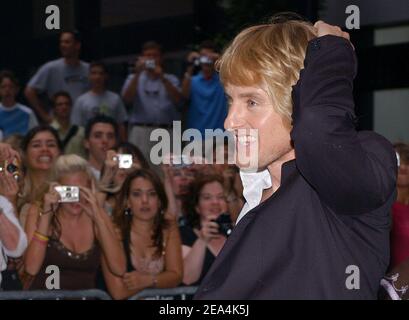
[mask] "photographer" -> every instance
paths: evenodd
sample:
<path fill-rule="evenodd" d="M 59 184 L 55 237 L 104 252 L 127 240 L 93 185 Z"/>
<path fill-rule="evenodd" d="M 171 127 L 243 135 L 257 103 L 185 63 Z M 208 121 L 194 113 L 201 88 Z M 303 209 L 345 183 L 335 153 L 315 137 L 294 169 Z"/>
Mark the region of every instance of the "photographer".
<path fill-rule="evenodd" d="M 184 272 L 183 283 L 186 285 L 198 285 L 204 277 L 224 245 L 226 240 L 226 236 L 221 229 L 219 224 L 215 220 L 219 218 L 221 214 L 227 211 L 227 205 L 223 188 L 223 179 L 217 175 L 203 175 L 196 180 L 192 188 L 190 196 L 190 202 L 187 210 L 188 214 L 188 226 L 182 226 L 180 229 L 182 240 L 182 251 L 184 262 Z"/>
<path fill-rule="evenodd" d="M 162 65 L 162 50 L 160 45 L 155 42 L 151 41 L 144 44 L 142 50 L 142 56 L 138 58 L 135 64 L 135 73 L 129 76 L 126 80 L 122 90 L 122 96 L 125 102 L 133 105 L 130 121 L 130 128 L 129 141 L 139 147 L 148 160 L 152 144 L 150 141 L 150 135 L 152 131 L 158 128 L 167 129 L 172 138 L 172 122 L 182 119 L 178 107 L 182 99 L 179 81 L 175 75 L 164 73 Z"/>
<path fill-rule="evenodd" d="M 96 288 L 96 276 L 101 264 L 105 266 L 107 270 L 117 275 L 123 275 L 125 271 L 125 256 L 111 220 L 103 209 L 99 206 L 95 194 L 94 179 L 86 161 L 78 156 L 74 155 L 65 155 L 58 159 L 55 166 L 56 178 L 57 183 L 51 183 L 49 190 L 43 197 L 43 202 L 37 206 L 32 206 L 27 219 L 26 230 L 30 242 L 24 258 L 24 269 L 27 280 L 24 287 L 33 290 L 51 289 L 46 287 L 46 280 L 48 276 L 46 269 L 50 264 L 58 267 L 60 271 L 60 290 L 82 290 Z M 64 191 L 66 186 L 76 186 L 79 190 L 68 192 Z M 56 190 L 57 185 L 62 188 Z"/>
<path fill-rule="evenodd" d="M 187 128 L 191 128 L 199 130 L 204 138 L 205 134 L 205 129 L 223 129 L 223 124 L 227 114 L 227 103 L 223 87 L 219 79 L 219 74 L 215 71 L 214 64 L 219 57 L 214 44 L 210 41 L 204 41 L 200 46 L 199 52 L 191 52 L 187 57 L 188 67 L 182 83 L 182 93 L 185 99 L 189 101 L 187 120 Z M 195 69 L 199 68 L 199 72 L 194 75 Z"/>
<path fill-rule="evenodd" d="M 4 271 L 7 267 L 7 257 L 17 258 L 22 255 L 27 246 L 27 241 L 26 236 L 17 219 L 15 204 L 15 198 L 17 193 L 18 187 L 12 173 L 8 172 L 7 168 L 3 167 L 5 163 L 13 163 L 15 159 L 20 159 L 19 154 L 8 145 L 0 142 L 0 215 L 0 272 Z M 2 281 L 2 277 L 0 273 L 0 286 Z"/>
<path fill-rule="evenodd" d="M 126 142 L 120 144 L 116 150 L 108 150 L 104 164 L 104 165 L 101 171 L 101 178 L 98 184 L 99 191 L 97 196 L 100 204 L 112 216 L 113 210 L 116 206 L 120 190 L 127 176 L 137 169 L 149 169 L 149 165 L 148 163 L 139 149 L 131 143 Z M 131 162 L 120 160 L 132 155 L 132 160 Z"/>
<path fill-rule="evenodd" d="M 192 164 L 185 164 L 187 158 L 183 156 L 179 157 L 175 155 L 169 154 L 169 164 L 162 164 L 162 171 L 164 174 L 164 179 L 163 181 L 165 189 L 169 202 L 169 210 L 171 214 L 174 214 L 179 226 L 186 225 L 186 201 L 188 200 L 189 190 L 196 177 L 197 170 L 196 167 L 199 166 L 194 164 L 194 159 L 190 159 L 187 161 L 192 161 Z M 178 165 L 175 161 L 180 162 Z"/>

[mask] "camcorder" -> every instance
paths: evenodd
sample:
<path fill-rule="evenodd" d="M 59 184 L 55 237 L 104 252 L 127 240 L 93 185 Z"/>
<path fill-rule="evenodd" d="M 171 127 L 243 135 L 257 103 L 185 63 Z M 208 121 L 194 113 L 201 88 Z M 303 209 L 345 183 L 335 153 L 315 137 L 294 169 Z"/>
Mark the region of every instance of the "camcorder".
<path fill-rule="evenodd" d="M 145 60 L 145 68 L 149 70 L 153 70 L 157 67 L 156 66 L 155 60 L 151 59 L 147 59 L 149 60 Z"/>
<path fill-rule="evenodd" d="M 227 213 L 222 213 L 216 220 L 212 220 L 218 224 L 219 229 L 219 233 L 227 237 L 229 237 L 233 229 L 233 224 L 229 214 Z"/>
<path fill-rule="evenodd" d="M 118 161 L 118 167 L 121 169 L 129 169 L 132 167 L 133 163 L 133 156 L 130 154 L 120 154 L 116 157 L 113 158 L 115 159 L 113 160 Z"/>
<path fill-rule="evenodd" d="M 70 203 L 79 202 L 79 187 L 73 186 L 58 186 L 54 189 L 59 193 L 60 197 L 59 203 Z"/>

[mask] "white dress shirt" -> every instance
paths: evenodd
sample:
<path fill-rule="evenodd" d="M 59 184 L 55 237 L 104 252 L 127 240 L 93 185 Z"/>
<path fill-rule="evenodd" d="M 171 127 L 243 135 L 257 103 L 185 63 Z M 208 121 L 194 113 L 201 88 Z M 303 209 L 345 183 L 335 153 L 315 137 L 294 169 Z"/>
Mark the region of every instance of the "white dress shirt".
<path fill-rule="evenodd" d="M 243 195 L 246 201 L 237 219 L 236 224 L 244 217 L 246 213 L 257 206 L 261 201 L 263 191 L 272 187 L 271 176 L 267 168 L 265 170 L 258 172 L 246 172 L 240 171 L 240 175 L 243 186 Z"/>

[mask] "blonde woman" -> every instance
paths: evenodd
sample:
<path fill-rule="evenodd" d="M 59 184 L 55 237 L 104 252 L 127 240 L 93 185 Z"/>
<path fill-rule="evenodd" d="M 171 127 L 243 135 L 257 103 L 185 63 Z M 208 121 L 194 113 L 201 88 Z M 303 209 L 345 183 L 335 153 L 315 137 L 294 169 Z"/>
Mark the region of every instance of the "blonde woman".
<path fill-rule="evenodd" d="M 26 226 L 26 232 L 30 242 L 24 258 L 24 269 L 27 274 L 35 278 L 29 286 L 30 289 L 46 289 L 46 280 L 49 275 L 45 272 L 48 265 L 56 265 L 60 271 L 60 289 L 73 290 L 96 288 L 96 276 L 101 263 L 105 269 L 119 276 L 123 275 L 125 271 L 125 256 L 120 242 L 117 236 L 113 225 L 105 211 L 99 206 L 94 194 L 95 190 L 93 176 L 86 161 L 78 156 L 74 155 L 67 155 L 59 157 L 55 166 L 56 183 L 50 184 L 49 191 L 45 194 L 41 207 L 32 206 L 28 216 Z M 54 188 L 59 185 L 79 187 L 80 202 L 60 203 L 60 196 Z"/>

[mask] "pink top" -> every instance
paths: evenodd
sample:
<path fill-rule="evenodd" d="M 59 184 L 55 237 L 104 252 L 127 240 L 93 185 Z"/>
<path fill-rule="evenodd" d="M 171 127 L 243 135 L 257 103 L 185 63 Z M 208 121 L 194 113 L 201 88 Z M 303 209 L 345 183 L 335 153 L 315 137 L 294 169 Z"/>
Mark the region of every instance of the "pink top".
<path fill-rule="evenodd" d="M 164 258 L 162 255 L 161 257 L 157 259 L 143 258 L 137 258 L 132 256 L 131 258 L 132 260 L 132 264 L 136 271 L 140 272 L 141 273 L 153 275 L 157 275 L 163 272 L 164 270 Z"/>
<path fill-rule="evenodd" d="M 391 266 L 392 268 L 398 265 L 405 260 L 409 258 L 409 206 L 401 203 L 395 202 L 392 208 L 392 214 L 393 222 L 391 238 Z"/>

